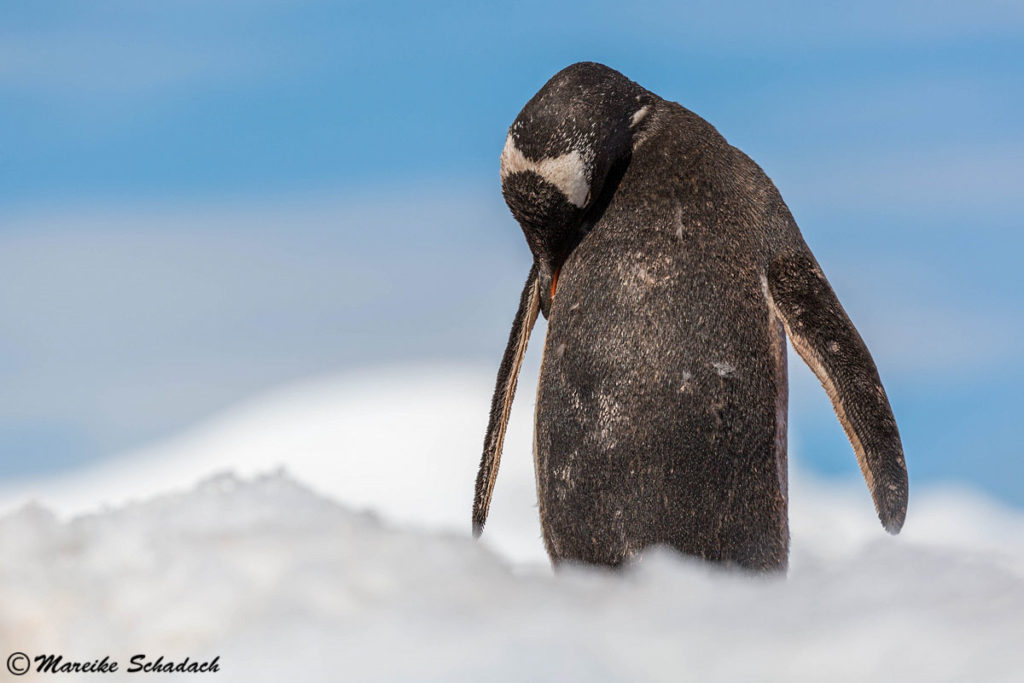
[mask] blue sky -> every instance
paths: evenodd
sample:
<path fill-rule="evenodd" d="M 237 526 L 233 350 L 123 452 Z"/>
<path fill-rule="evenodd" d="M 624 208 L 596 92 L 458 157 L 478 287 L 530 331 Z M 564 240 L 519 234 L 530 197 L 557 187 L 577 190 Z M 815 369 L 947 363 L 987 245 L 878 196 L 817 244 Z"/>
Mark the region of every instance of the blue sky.
<path fill-rule="evenodd" d="M 773 177 L 878 362 L 904 436 L 912 483 L 953 480 L 979 486 L 1010 502 L 1024 505 L 1024 466 L 1016 424 L 1023 409 L 1024 277 L 1019 272 L 1024 155 L 1024 9 L 1015 3 L 858 3 L 837 9 L 822 3 L 575 3 L 393 3 L 126 1 L 5 4 L 0 10 L 0 268 L 7 284 L 0 293 L 0 477 L 71 467 L 164 437 L 250 394 L 299 377 L 394 361 L 458 358 L 496 367 L 529 254 L 500 199 L 496 167 L 506 128 L 523 104 L 550 75 L 573 60 L 599 60 L 704 116 Z M 791 437 L 800 461 L 822 473 L 853 477 L 857 468 L 820 387 L 794 363 Z"/>

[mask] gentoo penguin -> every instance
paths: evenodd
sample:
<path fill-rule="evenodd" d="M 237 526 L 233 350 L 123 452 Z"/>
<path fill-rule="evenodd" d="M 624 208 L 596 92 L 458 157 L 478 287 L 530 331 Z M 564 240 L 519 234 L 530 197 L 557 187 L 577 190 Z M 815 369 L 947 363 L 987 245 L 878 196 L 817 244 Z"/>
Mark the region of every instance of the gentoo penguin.
<path fill-rule="evenodd" d="M 774 184 L 755 162 L 727 142 L 708 122 L 678 104 L 663 99 L 602 64 L 576 63 L 558 73 L 528 102 L 510 127 L 500 159 L 503 196 L 523 231 L 534 258 L 499 371 L 476 487 L 472 523 L 477 536 L 485 523 L 520 365 L 539 310 L 548 320 L 536 402 L 534 456 L 543 540 L 552 561 L 620 565 L 651 544 L 667 544 L 688 555 L 755 570 L 785 569 L 788 555 L 786 337 L 824 386 L 851 443 L 884 529 L 897 534 L 905 518 L 909 484 L 897 425 L 870 353 L 835 295 Z"/>

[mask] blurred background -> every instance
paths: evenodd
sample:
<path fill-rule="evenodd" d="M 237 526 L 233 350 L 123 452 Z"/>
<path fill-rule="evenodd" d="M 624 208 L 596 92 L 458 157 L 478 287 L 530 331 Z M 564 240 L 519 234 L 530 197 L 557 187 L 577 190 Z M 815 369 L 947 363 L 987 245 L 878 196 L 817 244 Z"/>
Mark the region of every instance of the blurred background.
<path fill-rule="evenodd" d="M 292 382 L 341 373 L 459 364 L 495 373 L 531 257 L 501 198 L 496 164 L 508 126 L 529 97 L 556 71 L 577 60 L 598 60 L 706 118 L 772 176 L 876 360 L 902 431 L 912 485 L 950 483 L 979 489 L 1011 505 L 1024 506 L 1024 467 L 1019 426 L 1024 406 L 1024 276 L 1020 269 L 1024 127 L 1024 5 L 1012 2 L 717 3 L 566 3 L 390 2 L 98 0 L 94 2 L 5 3 L 0 10 L 0 484 L 7 485 L 75 471 L 167 439 L 241 402 Z M 823 477 L 860 477 L 852 452 L 820 386 L 798 359 L 791 357 L 790 449 L 799 465 Z M 475 438 L 482 442 L 489 397 L 482 398 Z M 471 472 L 479 453 L 464 456 Z"/>

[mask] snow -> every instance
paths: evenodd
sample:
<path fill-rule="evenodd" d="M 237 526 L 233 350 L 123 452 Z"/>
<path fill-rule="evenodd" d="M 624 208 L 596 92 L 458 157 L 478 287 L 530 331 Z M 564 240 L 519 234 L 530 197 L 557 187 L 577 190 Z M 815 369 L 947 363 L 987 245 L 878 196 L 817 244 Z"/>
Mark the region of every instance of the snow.
<path fill-rule="evenodd" d="M 826 484 L 794 471 L 791 486 L 792 558 L 788 577 L 764 578 L 720 570 L 657 548 L 626 573 L 576 568 L 554 574 L 544 565 L 535 512 L 530 456 L 531 374 L 524 374 L 483 544 L 469 538 L 469 508 L 492 380 L 485 369 L 449 368 L 381 370 L 297 385 L 239 407 L 178 439 L 82 472 L 10 486 L 0 493 L 0 641 L 8 652 L 57 653 L 83 662 L 108 655 L 125 665 L 134 653 L 202 661 L 219 656 L 219 680 L 502 681 L 540 680 L 670 681 L 1020 680 L 1024 634 L 1024 516 L 966 490 L 914 489 L 904 534 L 890 538 L 880 528 L 863 483 Z"/>

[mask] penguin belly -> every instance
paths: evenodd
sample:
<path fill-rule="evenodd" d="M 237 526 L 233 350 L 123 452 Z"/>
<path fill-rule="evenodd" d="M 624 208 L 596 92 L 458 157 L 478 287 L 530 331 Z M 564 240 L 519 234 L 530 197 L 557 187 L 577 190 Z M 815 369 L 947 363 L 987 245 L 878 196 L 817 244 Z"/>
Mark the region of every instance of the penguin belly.
<path fill-rule="evenodd" d="M 653 240 L 638 250 L 629 244 L 606 244 L 593 232 L 564 263 L 549 317 L 536 406 L 534 453 L 543 538 L 551 560 L 619 565 L 647 546 L 663 543 L 689 555 L 753 569 L 785 569 L 788 554 L 785 335 L 770 311 L 753 268 L 716 271 L 724 259 L 684 257 L 674 245 Z"/>

